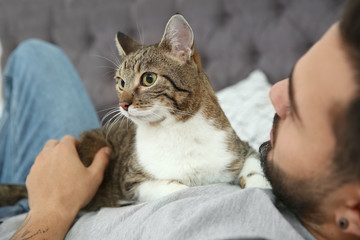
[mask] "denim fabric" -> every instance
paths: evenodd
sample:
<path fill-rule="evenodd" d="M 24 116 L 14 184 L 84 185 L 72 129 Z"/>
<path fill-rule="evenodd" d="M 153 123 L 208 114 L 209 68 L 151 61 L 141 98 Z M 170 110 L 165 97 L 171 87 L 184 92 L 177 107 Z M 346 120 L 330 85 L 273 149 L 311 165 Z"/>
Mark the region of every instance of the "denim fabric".
<path fill-rule="evenodd" d="M 78 137 L 84 131 L 100 127 L 96 112 L 86 91 L 76 71 L 64 53 L 57 47 L 39 40 L 26 40 L 17 47 L 8 60 L 4 73 L 5 106 L 0 121 L 0 183 L 10 183 L 24 185 L 26 179 L 34 160 L 48 139 L 59 139 L 68 134 Z M 8 216 L 29 210 L 27 201 L 21 200 L 10 211 L 10 207 L 0 208 L 0 215 L 7 212 Z"/>
<path fill-rule="evenodd" d="M 0 221 L 5 218 L 12 216 L 13 216 L 24 213 L 29 211 L 29 206 L 27 197 L 17 202 L 15 205 L 2 207 L 0 209 Z"/>

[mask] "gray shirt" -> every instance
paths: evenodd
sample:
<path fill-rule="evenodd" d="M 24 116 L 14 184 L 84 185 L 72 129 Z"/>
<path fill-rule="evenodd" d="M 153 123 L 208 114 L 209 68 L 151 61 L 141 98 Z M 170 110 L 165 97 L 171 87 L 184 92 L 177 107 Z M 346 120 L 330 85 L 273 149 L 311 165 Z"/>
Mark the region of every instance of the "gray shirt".
<path fill-rule="evenodd" d="M 65 239 L 184 239 L 302 239 L 315 239 L 300 223 L 295 216 L 285 209 L 278 209 L 274 204 L 274 197 L 270 189 L 241 189 L 240 187 L 227 184 L 216 184 L 207 186 L 194 187 L 169 195 L 154 202 L 138 204 L 120 208 L 104 208 L 97 212 L 86 213 L 75 223 Z M 0 225 L 0 239 L 9 239 L 24 218 L 23 214 L 9 219 Z"/>

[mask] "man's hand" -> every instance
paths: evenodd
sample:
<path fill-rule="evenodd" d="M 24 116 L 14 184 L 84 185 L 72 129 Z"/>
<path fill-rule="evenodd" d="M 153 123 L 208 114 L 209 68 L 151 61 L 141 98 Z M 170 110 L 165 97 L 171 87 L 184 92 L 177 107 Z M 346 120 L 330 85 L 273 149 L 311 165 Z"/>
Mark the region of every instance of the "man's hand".
<path fill-rule="evenodd" d="M 80 209 L 88 204 L 95 194 L 103 179 L 103 175 L 108 162 L 109 148 L 106 147 L 99 150 L 95 156 L 91 165 L 87 168 L 82 164 L 77 153 L 76 146 L 78 142 L 73 136 L 65 136 L 61 141 L 51 140 L 46 143 L 42 151 L 37 157 L 33 165 L 26 181 L 26 185 L 28 190 L 30 211 L 23 224 L 13 238 L 25 235 L 32 236 L 32 234 L 39 233 L 39 238 L 63 239 Z"/>
<path fill-rule="evenodd" d="M 96 155 L 92 164 L 87 169 L 81 162 L 77 153 L 76 146 L 78 142 L 73 136 L 65 136 L 60 142 L 56 140 L 51 140 L 46 143 L 42 151 L 36 159 L 28 177 L 26 183 L 29 195 L 29 205 L 31 210 L 41 210 L 44 206 L 57 208 L 76 215 L 78 211 L 88 203 L 95 194 L 102 181 L 104 172 L 108 162 L 108 154 L 105 153 L 106 148 L 100 150 Z"/>

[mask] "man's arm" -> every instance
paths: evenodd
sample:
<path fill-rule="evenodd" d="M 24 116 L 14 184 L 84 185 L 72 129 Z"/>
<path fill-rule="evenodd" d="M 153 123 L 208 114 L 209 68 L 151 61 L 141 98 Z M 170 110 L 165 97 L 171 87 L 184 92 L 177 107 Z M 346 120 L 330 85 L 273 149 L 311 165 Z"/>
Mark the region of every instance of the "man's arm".
<path fill-rule="evenodd" d="M 101 148 L 97 153 L 92 164 L 87 168 L 82 164 L 77 153 L 76 148 L 77 140 L 73 137 L 69 136 L 65 136 L 60 142 L 56 140 L 51 140 L 46 143 L 42 151 L 37 157 L 26 181 L 26 185 L 28 190 L 30 211 L 12 239 L 64 239 L 79 210 L 88 204 L 96 192 L 102 181 L 104 172 L 108 162 L 109 148 Z"/>

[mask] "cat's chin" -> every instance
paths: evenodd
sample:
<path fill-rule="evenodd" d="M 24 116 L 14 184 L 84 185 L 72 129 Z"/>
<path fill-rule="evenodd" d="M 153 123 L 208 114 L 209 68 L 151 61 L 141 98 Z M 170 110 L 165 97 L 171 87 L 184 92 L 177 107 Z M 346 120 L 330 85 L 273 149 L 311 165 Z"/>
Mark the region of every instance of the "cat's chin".
<path fill-rule="evenodd" d="M 165 121 L 166 119 L 166 117 L 160 118 L 162 119 L 156 118 L 158 119 L 152 119 L 137 117 L 129 117 L 129 119 L 137 125 L 139 126 L 144 125 L 157 125 Z"/>

